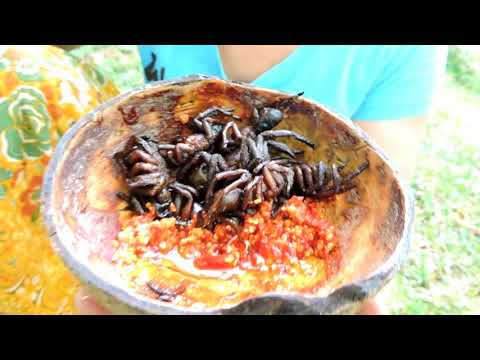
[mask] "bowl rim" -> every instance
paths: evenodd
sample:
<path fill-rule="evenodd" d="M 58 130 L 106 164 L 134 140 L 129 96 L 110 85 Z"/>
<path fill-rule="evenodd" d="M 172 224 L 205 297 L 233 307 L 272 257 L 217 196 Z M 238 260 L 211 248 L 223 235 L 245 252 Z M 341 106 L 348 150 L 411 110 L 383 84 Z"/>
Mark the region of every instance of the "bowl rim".
<path fill-rule="evenodd" d="M 80 130 L 94 120 L 96 115 L 127 98 L 157 86 L 192 83 L 205 80 L 216 80 L 228 83 L 233 83 L 249 88 L 283 95 L 287 93 L 271 89 L 264 88 L 241 82 L 225 80 L 214 76 L 195 74 L 174 79 L 152 82 L 125 92 L 112 98 L 81 117 L 60 139 L 50 160 L 43 179 L 41 201 L 41 211 L 52 246 L 65 264 L 82 281 L 90 284 L 130 307 L 138 311 L 151 314 L 188 314 L 209 315 L 227 313 L 239 308 L 248 306 L 255 302 L 264 302 L 274 300 L 287 300 L 314 305 L 319 309 L 334 313 L 353 304 L 354 300 L 361 301 L 367 298 L 371 289 L 381 286 L 385 282 L 403 265 L 410 247 L 415 213 L 415 200 L 412 189 L 399 174 L 398 167 L 370 137 L 370 136 L 352 121 L 316 102 L 307 98 L 303 100 L 334 116 L 351 130 L 362 138 L 382 159 L 391 169 L 394 174 L 403 197 L 405 217 L 404 224 L 400 239 L 388 259 L 368 275 L 357 281 L 345 284 L 323 296 L 310 294 L 271 292 L 245 299 L 236 304 L 199 311 L 157 301 L 141 295 L 130 289 L 115 285 L 105 280 L 78 259 L 68 248 L 57 232 L 57 226 L 52 204 L 53 196 L 54 177 L 63 156 L 64 151 Z M 328 301 L 331 297 L 342 301 Z"/>

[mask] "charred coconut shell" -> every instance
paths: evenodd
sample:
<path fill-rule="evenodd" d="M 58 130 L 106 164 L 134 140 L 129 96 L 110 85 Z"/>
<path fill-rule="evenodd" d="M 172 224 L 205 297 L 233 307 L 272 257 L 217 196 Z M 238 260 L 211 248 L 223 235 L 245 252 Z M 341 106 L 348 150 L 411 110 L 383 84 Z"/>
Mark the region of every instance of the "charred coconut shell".
<path fill-rule="evenodd" d="M 113 155 L 121 149 L 132 135 L 155 136 L 157 141 L 167 143 L 192 134 L 188 124 L 197 114 L 213 106 L 234 109 L 234 114 L 243 120 L 236 120 L 240 128 L 245 127 L 255 108 L 265 104 L 278 102 L 292 95 L 199 75 L 168 81 L 160 81 L 126 93 L 109 101 L 84 117 L 71 128 L 59 142 L 44 179 L 42 211 L 54 246 L 66 264 L 95 295 L 101 303 L 114 312 L 138 314 L 329 314 L 352 313 L 366 300 L 376 294 L 391 278 L 405 259 L 409 246 L 414 214 L 414 203 L 410 189 L 402 181 L 390 161 L 365 133 L 348 121 L 318 104 L 300 97 L 285 108 L 284 118 L 276 129 L 288 129 L 301 134 L 316 144 L 315 148 L 294 143 L 296 148 L 302 148 L 305 162 L 317 163 L 321 160 L 345 164 L 346 174 L 368 160 L 369 167 L 356 180 L 356 187 L 338 196 L 335 201 L 328 203 L 327 217 L 336 227 L 343 258 L 340 270 L 314 295 L 297 293 L 285 294 L 268 293 L 258 297 L 247 299 L 233 306 L 204 311 L 182 308 L 144 296 L 127 287 L 115 271 L 110 260 L 113 252 L 112 243 L 119 229 L 119 207 L 122 200 L 116 194 L 127 191 L 128 187 L 121 175 L 122 171 L 112 160 Z"/>

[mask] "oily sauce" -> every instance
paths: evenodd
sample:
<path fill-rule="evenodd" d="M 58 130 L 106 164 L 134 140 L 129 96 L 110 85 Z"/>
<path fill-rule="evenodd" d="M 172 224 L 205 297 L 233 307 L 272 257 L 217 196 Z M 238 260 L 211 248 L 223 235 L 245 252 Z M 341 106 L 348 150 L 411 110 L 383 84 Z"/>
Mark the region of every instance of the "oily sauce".
<path fill-rule="evenodd" d="M 248 298 L 270 292 L 295 292 L 312 293 L 322 286 L 329 277 L 337 271 L 340 259 L 340 253 L 334 227 L 326 220 L 324 204 L 311 199 L 294 196 L 284 205 L 275 218 L 270 218 L 271 202 L 263 202 L 255 214 L 245 215 L 243 225 L 238 230 L 229 224 L 218 224 L 213 231 L 195 227 L 195 220 L 188 226 L 179 226 L 173 217 L 155 221 L 153 211 L 140 216 L 128 214 L 121 218 L 121 230 L 114 244 L 116 248 L 113 260 L 119 270 L 135 288 L 145 295 L 165 300 L 160 296 L 164 292 L 176 295 L 168 298 L 168 302 L 181 306 L 201 309 L 232 305 Z"/>

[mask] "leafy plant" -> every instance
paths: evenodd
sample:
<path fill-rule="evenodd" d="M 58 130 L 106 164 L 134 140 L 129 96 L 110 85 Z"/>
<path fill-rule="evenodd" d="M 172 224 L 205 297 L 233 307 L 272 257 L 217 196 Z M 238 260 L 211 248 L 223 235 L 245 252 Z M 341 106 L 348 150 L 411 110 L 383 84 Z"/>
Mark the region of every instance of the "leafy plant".
<path fill-rule="evenodd" d="M 459 46 L 454 45 L 449 47 L 447 67 L 447 71 L 452 77 L 457 84 L 464 87 L 472 92 L 480 94 L 480 75 L 473 65 L 476 59 L 472 52 L 463 49 Z"/>

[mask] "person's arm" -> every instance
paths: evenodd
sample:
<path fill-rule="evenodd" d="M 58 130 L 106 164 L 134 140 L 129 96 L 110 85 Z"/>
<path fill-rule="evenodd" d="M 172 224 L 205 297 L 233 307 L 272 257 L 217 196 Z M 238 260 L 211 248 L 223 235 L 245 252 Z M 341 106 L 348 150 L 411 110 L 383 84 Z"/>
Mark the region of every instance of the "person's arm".
<path fill-rule="evenodd" d="M 389 59 L 365 99 L 352 118 L 358 125 L 370 135 L 373 139 L 395 163 L 406 180 L 410 181 L 414 173 L 418 150 L 425 133 L 426 123 L 434 98 L 435 91 L 439 87 L 445 68 L 448 48 L 444 46 L 403 46 L 399 47 L 387 47 L 385 51 Z"/>
<path fill-rule="evenodd" d="M 398 168 L 401 174 L 406 181 L 410 181 L 414 174 L 419 148 L 424 137 L 427 119 L 427 116 L 397 120 L 391 120 L 378 122 L 362 121 L 356 121 L 356 124 L 369 134 L 374 141 L 378 144 L 393 161 Z"/>
<path fill-rule="evenodd" d="M 447 47 L 441 47 L 435 48 L 426 46 L 404 47 L 385 69 L 381 77 L 379 78 L 364 102 L 353 118 L 356 124 L 364 130 L 384 151 L 389 158 L 393 161 L 406 181 L 411 181 L 414 175 L 419 148 L 425 135 L 426 124 L 433 101 L 435 90 L 438 86 L 445 68 L 447 55 Z M 375 298 L 371 299 L 360 309 L 359 314 L 365 315 L 386 314 L 385 300 L 386 292 L 381 292 Z"/>

